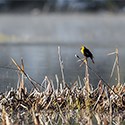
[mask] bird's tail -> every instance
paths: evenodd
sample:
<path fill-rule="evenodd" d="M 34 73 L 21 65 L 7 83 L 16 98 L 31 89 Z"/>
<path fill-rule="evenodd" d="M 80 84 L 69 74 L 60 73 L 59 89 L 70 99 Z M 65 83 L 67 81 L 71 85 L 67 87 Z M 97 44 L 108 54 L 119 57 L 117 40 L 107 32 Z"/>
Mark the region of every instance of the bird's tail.
<path fill-rule="evenodd" d="M 92 57 L 91 59 L 94 65 L 94 63 L 95 63 Z"/>

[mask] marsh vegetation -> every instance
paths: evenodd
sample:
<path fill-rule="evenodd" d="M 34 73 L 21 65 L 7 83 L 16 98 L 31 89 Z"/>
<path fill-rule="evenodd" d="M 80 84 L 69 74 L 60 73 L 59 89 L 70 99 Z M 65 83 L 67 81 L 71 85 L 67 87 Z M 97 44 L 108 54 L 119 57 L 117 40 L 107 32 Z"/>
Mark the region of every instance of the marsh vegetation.
<path fill-rule="evenodd" d="M 72 85 L 67 84 L 65 80 L 64 69 L 63 62 L 61 54 L 61 50 L 58 46 L 58 57 L 60 66 L 61 76 L 62 76 L 60 81 L 56 73 L 55 76 L 56 80 L 55 84 L 51 79 L 49 79 L 46 75 L 42 83 L 38 83 L 25 72 L 24 63 L 22 58 L 20 66 L 12 57 L 11 59 L 16 68 L 18 79 L 18 84 L 16 89 L 12 88 L 8 91 L 0 93 L 0 124 L 5 125 L 27 125 L 31 124 L 38 125 L 57 125 L 62 124 L 71 125 L 92 125 L 96 124 L 101 125 L 101 124 L 108 125 L 108 124 L 113 125 L 120 125 L 125 123 L 125 84 L 121 83 L 120 76 L 118 49 L 114 52 L 109 54 L 110 55 L 115 54 L 116 56 L 110 77 L 111 79 L 114 73 L 114 69 L 116 68 L 117 74 L 117 84 L 112 86 L 108 86 L 110 85 L 93 69 L 88 65 L 88 60 L 81 59 L 77 54 L 76 56 L 81 67 L 85 66 L 84 70 L 85 76 L 81 79 L 78 75 L 78 80 L 74 81 Z M 90 83 L 90 72 L 94 73 L 96 77 L 98 77 L 99 81 L 97 87 L 94 89 L 92 86 L 92 80 Z M 30 91 L 27 91 L 25 84 L 25 78 L 31 83 L 32 87 Z"/>

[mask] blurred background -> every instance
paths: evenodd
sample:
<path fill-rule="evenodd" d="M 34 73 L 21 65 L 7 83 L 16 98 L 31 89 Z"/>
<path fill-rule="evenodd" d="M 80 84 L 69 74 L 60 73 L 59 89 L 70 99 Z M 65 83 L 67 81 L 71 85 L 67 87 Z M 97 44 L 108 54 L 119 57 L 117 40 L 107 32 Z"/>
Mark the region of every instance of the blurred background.
<path fill-rule="evenodd" d="M 115 51 L 115 47 L 119 49 L 120 64 L 121 80 L 124 84 L 125 77 L 125 73 L 124 69 L 125 65 L 125 55 L 124 57 L 125 49 L 125 0 L 0 0 L 0 91 L 4 91 L 12 87 L 16 87 L 18 79 L 16 70 L 8 69 L 3 67 L 8 67 L 15 68 L 11 61 L 10 57 L 14 58 L 20 65 L 20 59 L 23 58 L 25 66 L 25 71 L 34 79 L 40 83 L 42 82 L 45 76 L 47 76 L 55 82 L 55 74 L 57 74 L 61 82 L 61 76 L 59 63 L 58 58 L 57 47 L 60 46 L 61 48 L 62 58 L 64 63 L 64 67 L 65 81 L 69 84 L 73 84 L 78 78 L 79 75 L 82 81 L 84 77 L 84 66 L 79 67 L 80 63 L 74 54 L 80 55 L 78 56 L 83 57 L 80 51 L 80 47 L 82 44 L 89 48 L 92 52 L 94 56 L 95 64 L 92 64 L 91 60 L 89 60 L 89 65 L 100 75 L 108 82 L 113 64 L 115 59 L 115 55 L 107 56 L 108 53 Z M 98 84 L 99 79 L 90 71 L 90 81 L 94 87 Z M 110 83 L 117 84 L 117 76 L 116 71 Z M 26 86 L 31 87 L 30 83 L 26 79 Z"/>
<path fill-rule="evenodd" d="M 38 9 L 38 11 L 43 12 L 58 12 L 56 11 L 65 12 L 69 11 L 71 12 L 82 11 L 80 12 L 87 11 L 94 11 L 107 10 L 124 11 L 125 1 L 125 0 L 0 0 L 0 8 L 1 12 L 6 12 L 10 11 L 15 13 L 16 12 L 27 12 L 35 10 L 33 9 Z"/>

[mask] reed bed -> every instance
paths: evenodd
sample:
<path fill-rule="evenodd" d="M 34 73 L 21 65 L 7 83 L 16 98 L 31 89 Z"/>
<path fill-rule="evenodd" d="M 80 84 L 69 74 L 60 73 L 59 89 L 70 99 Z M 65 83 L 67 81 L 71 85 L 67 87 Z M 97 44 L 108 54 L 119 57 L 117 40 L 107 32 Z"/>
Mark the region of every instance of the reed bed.
<path fill-rule="evenodd" d="M 61 82 L 55 74 L 56 80 L 56 84 L 46 76 L 41 84 L 32 79 L 25 71 L 23 60 L 22 58 L 20 67 L 13 58 L 12 61 L 15 65 L 17 67 L 17 71 L 19 80 L 18 81 L 18 85 L 17 89 L 11 88 L 11 90 L 5 92 L 0 94 L 0 124 L 5 125 L 103 125 L 120 125 L 125 124 L 125 85 L 120 82 L 119 66 L 118 57 L 118 50 L 115 51 L 116 57 L 116 61 L 114 64 L 113 69 L 111 75 L 112 76 L 115 67 L 117 67 L 118 81 L 117 85 L 113 85 L 111 88 L 95 71 L 94 72 L 98 77 L 100 79 L 96 89 L 92 89 L 89 79 L 89 71 L 93 71 L 88 65 L 87 60 L 84 60 L 79 57 L 80 62 L 85 66 L 85 76 L 82 81 L 78 76 L 78 80 L 74 82 L 74 84 L 70 86 L 66 83 L 64 75 L 64 68 L 62 59 L 61 54 L 60 47 L 58 47 L 58 51 L 60 67 L 62 76 Z M 25 85 L 24 76 L 29 80 L 33 87 L 29 93 Z"/>

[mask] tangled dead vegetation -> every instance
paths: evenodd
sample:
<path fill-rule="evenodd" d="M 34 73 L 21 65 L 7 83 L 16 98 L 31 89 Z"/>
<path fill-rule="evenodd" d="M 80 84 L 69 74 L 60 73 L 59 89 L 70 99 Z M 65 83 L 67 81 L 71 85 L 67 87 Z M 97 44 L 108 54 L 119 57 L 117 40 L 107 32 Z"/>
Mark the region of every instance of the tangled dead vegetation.
<path fill-rule="evenodd" d="M 5 125 L 58 125 L 62 124 L 71 125 L 92 125 L 96 124 L 101 125 L 101 124 L 108 125 L 119 125 L 124 124 L 125 118 L 125 85 L 120 83 L 120 79 L 119 72 L 118 73 L 119 80 L 117 85 L 113 85 L 111 88 L 101 77 L 96 89 L 93 89 L 89 81 L 89 73 L 87 61 L 84 62 L 86 67 L 85 76 L 83 83 L 78 76 L 78 81 L 75 81 L 73 85 L 69 86 L 65 81 L 64 76 L 64 69 L 60 51 L 60 48 L 58 48 L 58 52 L 60 65 L 62 76 L 62 80 L 60 83 L 57 75 L 55 75 L 56 79 L 56 84 L 46 76 L 41 84 L 38 83 L 34 80 L 25 72 L 24 67 L 23 61 L 21 58 L 21 67 L 16 63 L 14 59 L 11 59 L 18 69 L 19 85 L 17 89 L 13 89 L 13 88 L 9 91 L 0 94 L 0 124 Z M 24 76 L 28 79 L 33 86 L 33 89 L 29 92 L 27 92 L 27 88 L 25 87 Z M 116 65 L 118 67 L 118 61 Z M 119 71 L 119 67 L 118 68 Z"/>

